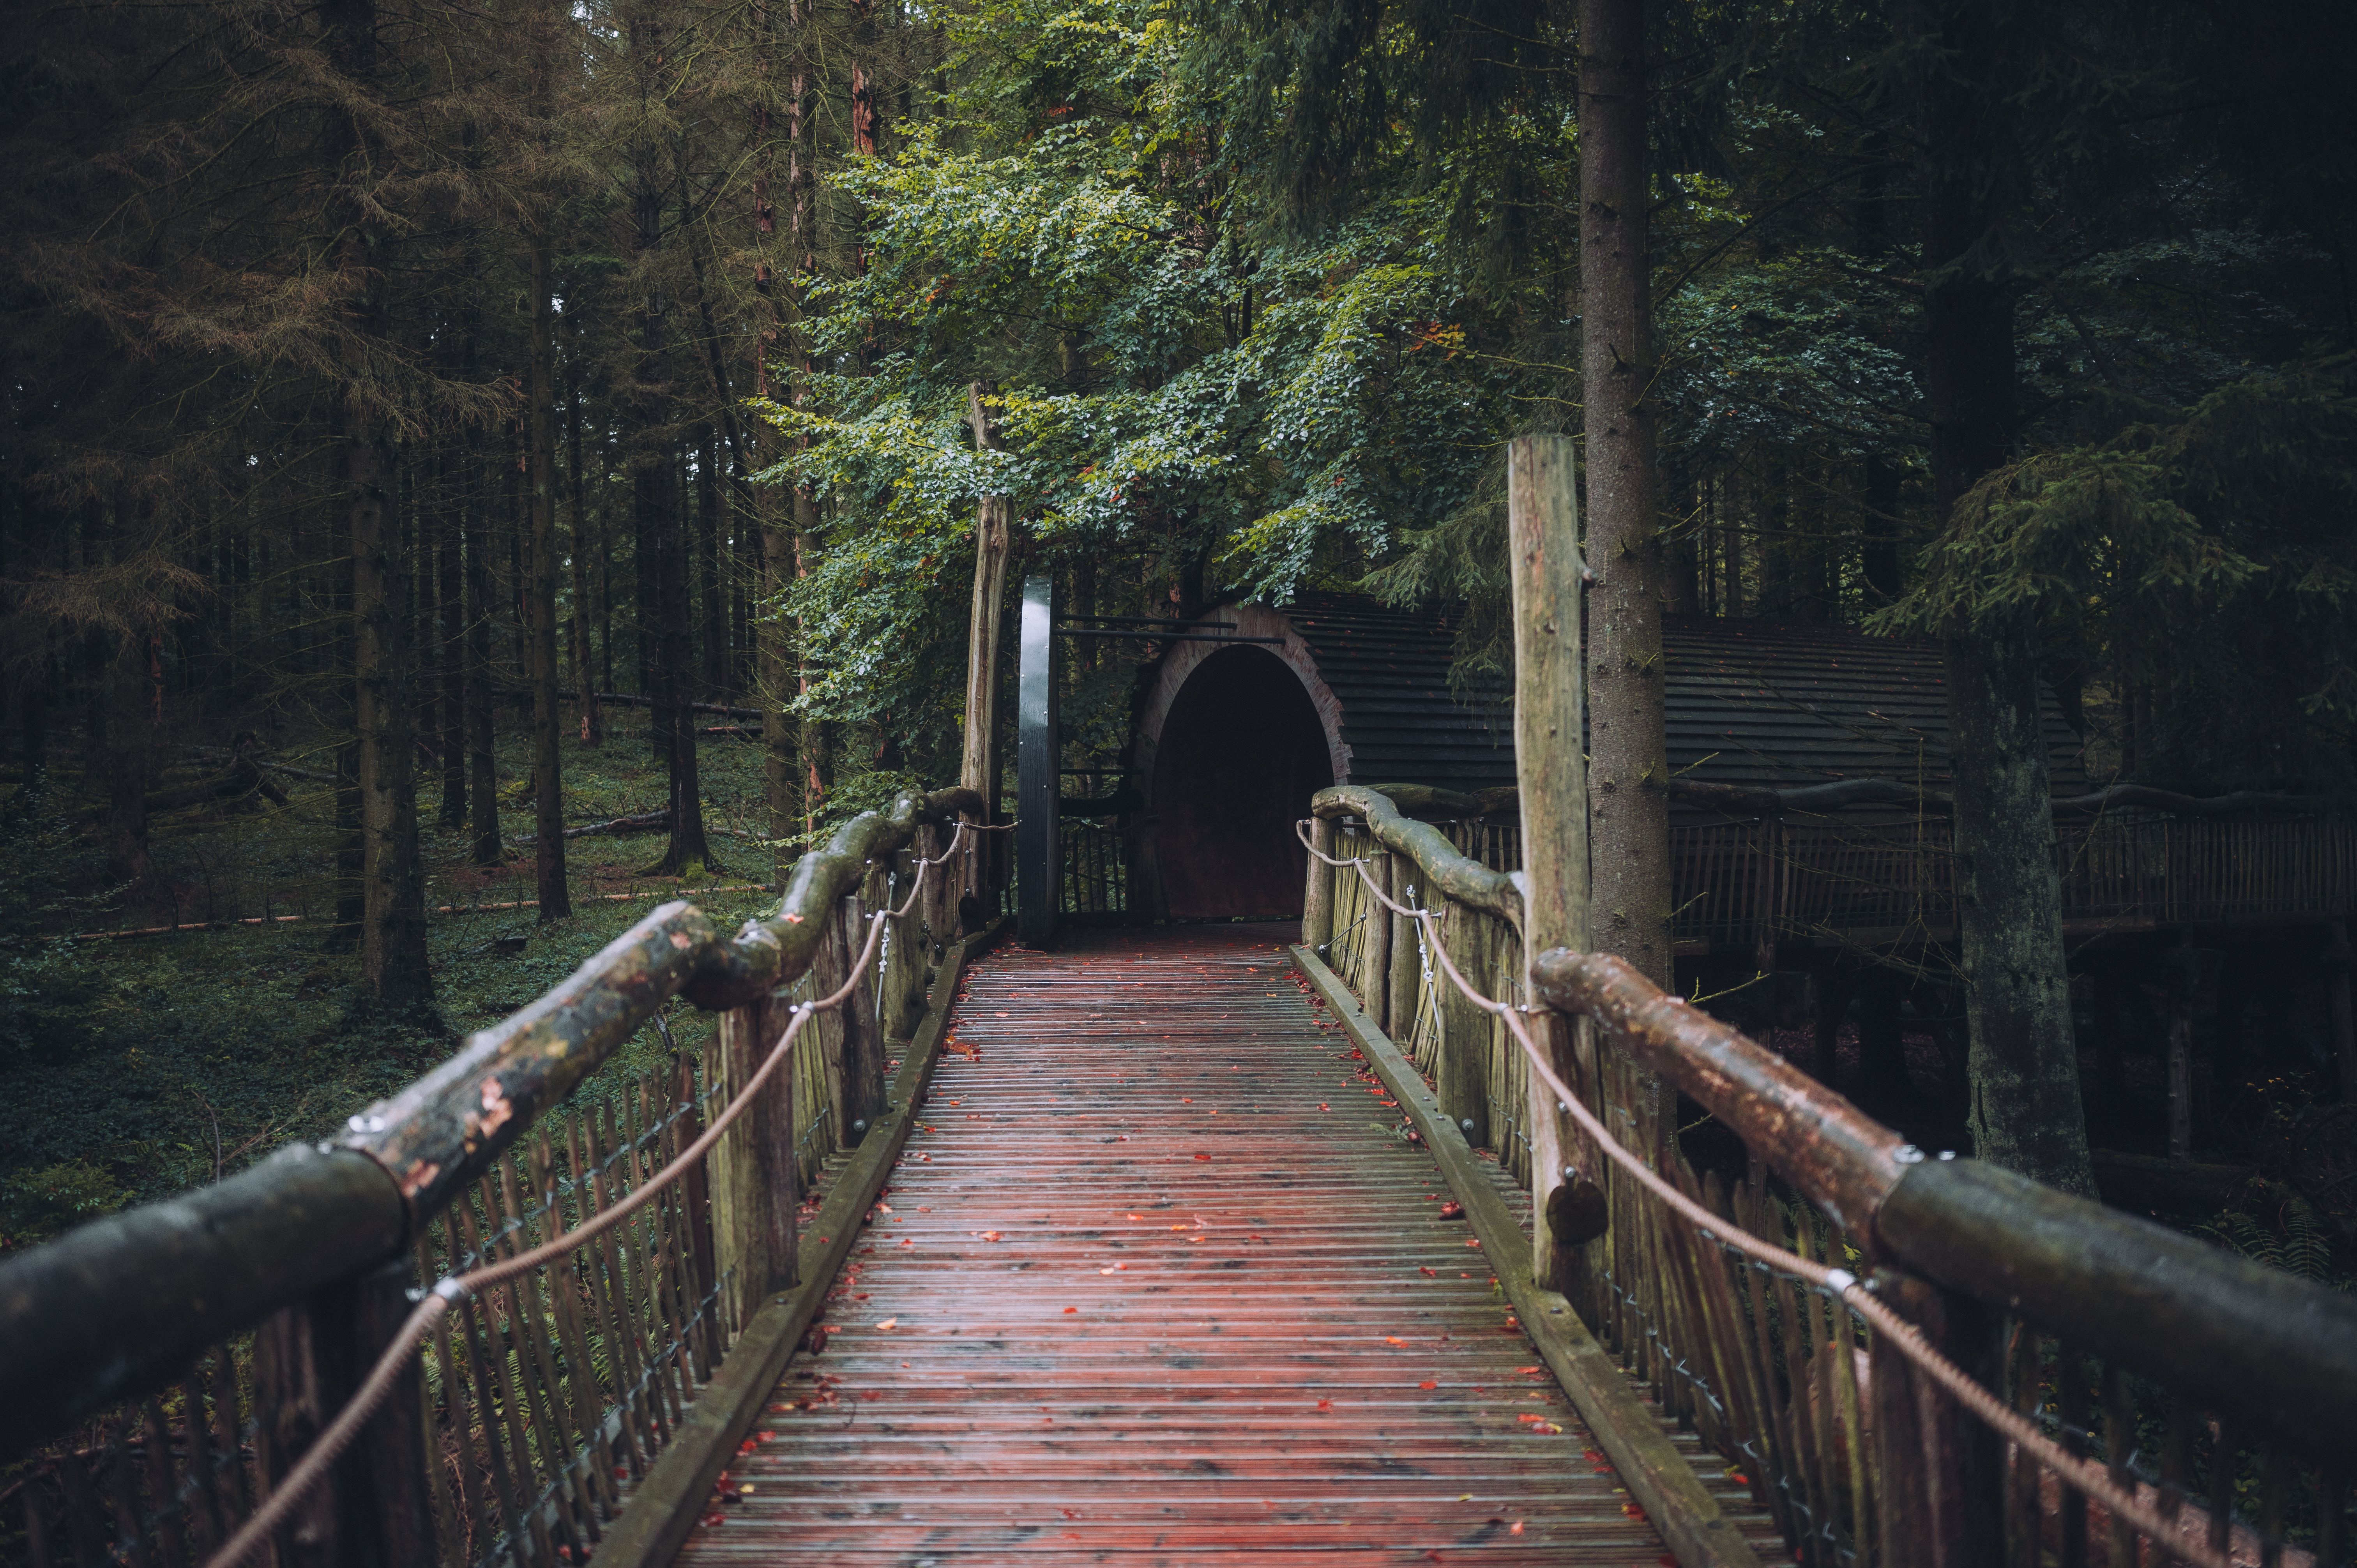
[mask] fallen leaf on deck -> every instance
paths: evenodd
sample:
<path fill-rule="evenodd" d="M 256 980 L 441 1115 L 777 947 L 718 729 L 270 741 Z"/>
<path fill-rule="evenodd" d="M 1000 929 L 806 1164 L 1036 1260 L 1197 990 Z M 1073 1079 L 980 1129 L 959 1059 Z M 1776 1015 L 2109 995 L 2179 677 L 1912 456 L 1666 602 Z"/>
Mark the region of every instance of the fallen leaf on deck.
<path fill-rule="evenodd" d="M 878 1321 L 875 1326 L 879 1330 L 890 1330 L 897 1326 L 897 1316 Z"/>

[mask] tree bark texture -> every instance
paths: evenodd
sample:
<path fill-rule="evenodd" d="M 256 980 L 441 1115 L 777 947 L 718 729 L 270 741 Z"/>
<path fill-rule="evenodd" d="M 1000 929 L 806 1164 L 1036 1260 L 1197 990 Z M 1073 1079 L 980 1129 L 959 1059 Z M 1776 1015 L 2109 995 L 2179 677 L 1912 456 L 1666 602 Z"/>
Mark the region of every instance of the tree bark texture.
<path fill-rule="evenodd" d="M 1642 0 L 1582 0 L 1578 7 L 1582 367 L 1587 489 L 1587 564 L 1596 577 L 1589 612 L 1589 829 L 1593 841 L 1593 940 L 1598 950 L 1622 956 L 1665 987 L 1672 980 L 1661 613 L 1662 550 L 1657 516 L 1656 412 L 1650 397 L 1652 360 L 1647 256 L 1646 78 Z"/>
<path fill-rule="evenodd" d="M 773 875 L 782 882 L 791 853 L 781 845 L 797 832 L 795 722 L 785 707 L 797 693 L 792 668 L 795 625 L 785 613 L 784 598 L 793 581 L 793 539 L 780 517 L 780 500 L 776 486 L 763 485 L 753 489 L 754 524 L 759 549 L 760 604 L 754 634 L 757 701 L 762 711 L 763 780 L 770 835 L 782 843 L 773 854 Z M 752 199 L 754 271 L 752 364 L 754 393 L 764 400 L 776 395 L 770 357 L 780 346 L 783 317 L 778 295 L 777 223 L 773 194 L 776 159 L 770 103 L 763 97 L 753 104 Z M 769 88 L 774 36 L 769 0 L 757 0 L 751 14 L 762 63 L 757 92 Z M 755 418 L 746 424 L 751 467 L 766 468 L 778 458 L 765 422 Z M 799 74 L 789 80 L 789 131 L 799 131 Z M 798 406 L 802 382 L 798 365 L 790 371 L 785 401 Z M 799 187 L 790 182 L 795 235 L 800 236 L 803 219 Z M 789 158 L 794 157 L 795 142 L 788 135 Z"/>
<path fill-rule="evenodd" d="M 1994 613 L 1951 637 L 1946 652 L 1958 912 L 1968 1026 L 1969 1122 L 1978 1156 L 2081 1196 L 2093 1196 L 2061 930 L 2061 896 L 2036 668 L 2035 628 Z M 2013 113 L 2005 6 L 1939 0 L 1914 10 L 1931 63 L 1919 97 L 1925 121 L 1926 396 L 1931 414 L 1934 511 L 1952 529 L 1957 499 L 2008 456 L 2014 430 L 2014 282 L 1996 240 L 2029 199 Z"/>
<path fill-rule="evenodd" d="M 593 552 L 592 533 L 586 507 L 581 435 L 582 413 L 578 367 L 572 379 L 568 409 L 571 583 L 573 594 L 571 615 L 572 660 L 579 700 L 579 737 L 583 746 L 600 746 L 603 736 L 602 714 L 598 703 L 589 630 L 592 585 L 588 564 Z"/>
<path fill-rule="evenodd" d="M 436 637 L 437 671 L 441 687 L 442 795 L 439 816 L 444 828 L 464 828 L 468 813 L 465 710 L 465 600 L 462 555 L 463 528 L 461 510 L 448 496 L 455 475 L 458 483 L 471 482 L 472 466 L 455 460 L 447 446 L 437 459 L 442 479 L 434 528 L 434 556 L 438 617 Z"/>
<path fill-rule="evenodd" d="M 543 192 L 533 217 L 531 248 L 532 324 L 528 391 L 531 478 L 531 536 L 528 554 L 535 822 L 535 884 L 540 924 L 571 917 L 565 843 L 558 691 L 556 478 L 555 374 L 553 255 L 554 199 Z M 551 133 L 554 33 L 562 23 L 545 11 L 535 19 L 533 112 L 544 140 Z"/>

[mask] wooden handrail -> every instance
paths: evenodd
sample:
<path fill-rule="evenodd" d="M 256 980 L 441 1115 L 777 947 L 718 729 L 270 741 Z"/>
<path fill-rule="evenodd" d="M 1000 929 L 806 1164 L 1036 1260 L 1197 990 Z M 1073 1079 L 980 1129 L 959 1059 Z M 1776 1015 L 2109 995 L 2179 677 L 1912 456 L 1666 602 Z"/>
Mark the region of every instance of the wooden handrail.
<path fill-rule="evenodd" d="M 2161 1380 L 2292 1447 L 2328 1462 L 2357 1450 L 2357 1300 L 2171 1230 L 1972 1159 L 1929 1158 L 1843 1098 L 1729 1026 L 1660 989 L 1619 958 L 1555 948 L 1529 966 L 1536 1002 L 1592 1020 L 1629 1055 L 1709 1112 L 1878 1262 L 1892 1264 Z M 1320 817 L 1363 816 L 1375 839 L 1414 861 L 1427 885 L 1469 904 L 1460 888 L 1498 899 L 1507 878 L 1460 854 L 1436 830 L 1401 815 L 1390 787 L 1348 787 L 1318 791 L 1312 807 Z"/>
<path fill-rule="evenodd" d="M 344 1138 L 314 1150 L 294 1147 L 224 1183 L 91 1222 L 0 1264 L 0 1455 L 12 1456 L 94 1411 L 144 1393 L 200 1350 L 322 1286 L 396 1256 L 424 1225 L 601 1065 L 674 994 L 712 1011 L 739 1006 L 798 979 L 811 965 L 841 897 L 857 889 L 869 862 L 908 846 L 920 827 L 980 814 L 979 797 L 958 788 L 899 800 L 889 813 L 863 812 L 797 863 L 776 916 L 748 921 L 734 938 L 722 938 L 703 912 L 682 901 L 659 907 L 546 995 L 471 1038 L 457 1054 L 399 1092 L 351 1118 Z"/>
<path fill-rule="evenodd" d="M 1327 822 L 1351 815 L 1362 818 L 1378 842 L 1414 859 L 1435 887 L 1455 901 L 1500 917 L 1520 929 L 1523 919 L 1523 897 L 1511 874 L 1494 871 L 1459 854 L 1436 828 L 1404 814 L 1393 796 L 1407 787 L 1342 785 L 1321 789 L 1312 797 L 1311 814 Z"/>

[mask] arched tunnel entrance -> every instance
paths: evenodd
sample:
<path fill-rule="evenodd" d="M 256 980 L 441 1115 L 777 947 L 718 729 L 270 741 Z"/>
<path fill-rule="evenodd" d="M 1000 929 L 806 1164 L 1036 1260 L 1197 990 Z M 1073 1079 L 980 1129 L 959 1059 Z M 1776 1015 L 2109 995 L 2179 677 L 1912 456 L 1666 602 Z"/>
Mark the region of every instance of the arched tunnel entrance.
<path fill-rule="evenodd" d="M 1150 789 L 1157 824 L 1156 852 L 1168 915 L 1175 918 L 1293 917 L 1301 914 L 1307 855 L 1293 829 L 1312 793 L 1334 782 L 1328 738 L 1302 681 L 1284 660 L 1256 646 L 1220 650 L 1199 663 L 1174 697 L 1159 737 Z"/>

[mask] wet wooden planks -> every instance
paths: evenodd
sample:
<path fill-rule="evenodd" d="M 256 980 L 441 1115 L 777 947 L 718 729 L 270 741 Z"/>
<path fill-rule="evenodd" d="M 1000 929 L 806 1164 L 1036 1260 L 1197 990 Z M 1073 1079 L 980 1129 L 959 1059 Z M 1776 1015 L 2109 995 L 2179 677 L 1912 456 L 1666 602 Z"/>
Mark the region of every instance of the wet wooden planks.
<path fill-rule="evenodd" d="M 1428 1157 L 1394 1133 L 1403 1118 L 1308 1004 L 1270 929 L 1216 927 L 1094 934 L 1054 954 L 1002 951 L 971 972 L 952 1035 L 981 1056 L 945 1058 L 922 1121 L 828 1308 L 826 1348 L 796 1359 L 681 1563 L 969 1563 L 1045 1557 L 1081 1563 L 1204 1564 L 1282 1560 L 1658 1564 L 1667 1561 L 1519 1329 Z"/>

